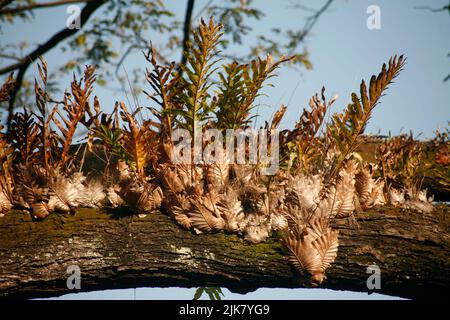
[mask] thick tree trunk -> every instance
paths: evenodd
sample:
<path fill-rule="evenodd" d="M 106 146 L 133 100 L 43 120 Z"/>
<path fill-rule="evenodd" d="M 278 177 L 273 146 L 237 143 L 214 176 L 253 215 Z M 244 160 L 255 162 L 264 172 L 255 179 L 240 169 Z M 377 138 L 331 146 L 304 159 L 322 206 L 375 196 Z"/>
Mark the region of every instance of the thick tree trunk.
<path fill-rule="evenodd" d="M 77 265 L 81 271 L 81 291 L 87 291 L 114 288 L 179 286 L 184 287 L 214 286 L 226 287 L 235 292 L 247 292 L 262 287 L 277 287 L 292 288 L 305 286 L 307 277 L 298 274 L 286 261 L 285 250 L 275 237 L 266 243 L 252 245 L 235 235 L 218 234 L 196 235 L 179 227 L 172 219 L 161 213 L 156 213 L 143 218 L 122 216 L 120 211 L 80 209 L 75 216 L 52 215 L 44 221 L 33 222 L 27 214 L 13 212 L 0 219 L 0 295 L 12 297 L 33 297 L 54 296 L 72 292 L 66 285 L 68 266 Z M 377 264 L 381 271 L 381 289 L 375 292 L 410 298 L 437 298 L 449 297 L 450 281 L 450 239 L 447 206 L 441 206 L 430 216 L 389 207 L 375 209 L 355 215 L 357 219 L 346 219 L 335 222 L 340 231 L 340 245 L 337 260 L 327 272 L 327 279 L 321 287 L 343 290 L 367 291 L 368 265 Z"/>

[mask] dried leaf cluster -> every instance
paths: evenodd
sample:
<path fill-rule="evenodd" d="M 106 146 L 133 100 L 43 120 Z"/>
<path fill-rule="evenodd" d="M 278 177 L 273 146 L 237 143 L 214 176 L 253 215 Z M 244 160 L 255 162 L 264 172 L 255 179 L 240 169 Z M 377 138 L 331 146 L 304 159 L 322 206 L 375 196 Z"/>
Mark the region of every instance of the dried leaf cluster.
<path fill-rule="evenodd" d="M 178 128 L 188 129 L 194 136 L 207 128 L 225 129 L 244 129 L 251 125 L 256 100 L 263 86 L 281 64 L 291 59 L 286 57 L 274 62 L 270 56 L 264 59 L 258 58 L 248 64 L 230 63 L 217 70 L 217 46 L 220 41 L 222 26 L 211 21 L 202 21 L 186 53 L 187 63 L 179 71 L 174 63 L 166 66 L 157 63 L 153 50 L 144 55 L 153 69 L 146 71 L 147 80 L 153 92 L 145 94 L 157 105 L 149 108 L 154 117 L 144 121 L 141 107 L 132 111 L 122 102 L 118 102 L 111 114 L 102 112 L 98 99 L 92 95 L 96 69 L 87 65 L 81 80 L 73 79 L 70 92 L 65 93 L 62 101 L 56 101 L 46 92 L 47 66 L 42 59 L 39 68 L 40 80 L 35 82 L 36 111 L 24 110 L 15 114 L 11 129 L 7 134 L 0 133 L 0 213 L 5 214 L 13 207 L 30 212 L 34 218 L 41 219 L 53 212 L 74 213 L 78 207 L 125 207 L 135 214 L 144 215 L 161 209 L 182 226 L 197 233 L 223 232 L 240 234 L 251 243 L 263 242 L 275 233 L 281 237 L 290 253 L 289 260 L 302 272 L 310 273 L 312 284 L 320 284 L 325 278 L 325 273 L 337 256 L 339 232 L 331 227 L 332 220 L 351 216 L 356 211 L 389 203 L 396 205 L 404 203 L 407 195 L 412 199 L 407 205 L 418 210 L 429 211 L 429 200 L 424 192 L 406 183 L 410 180 L 397 180 L 399 172 L 410 173 L 414 168 L 416 149 L 408 147 L 408 137 L 387 142 L 380 150 L 378 161 L 382 178 L 375 179 L 375 166 L 356 160 L 354 154 L 374 108 L 388 86 L 401 70 L 406 59 L 393 57 L 377 76 L 373 76 L 368 87 L 362 82 L 359 95 L 352 93 L 352 101 L 342 113 L 332 115 L 330 122 L 325 121 L 336 98 L 327 101 L 324 87 L 320 95 L 313 96 L 294 128 L 280 132 L 280 170 L 273 176 L 261 176 L 259 169 L 264 163 L 234 165 L 226 154 L 216 155 L 217 163 L 198 161 L 190 165 L 173 163 L 171 132 Z M 80 124 L 87 132 L 84 138 L 88 149 L 99 146 L 104 149 L 105 179 L 97 180 L 80 173 L 83 163 L 73 145 Z M 278 128 L 287 109 L 282 106 L 265 128 L 272 132 Z M 404 192 L 390 186 L 391 180 L 407 185 Z M 2 98 L 8 90 L 8 82 L 2 89 Z"/>

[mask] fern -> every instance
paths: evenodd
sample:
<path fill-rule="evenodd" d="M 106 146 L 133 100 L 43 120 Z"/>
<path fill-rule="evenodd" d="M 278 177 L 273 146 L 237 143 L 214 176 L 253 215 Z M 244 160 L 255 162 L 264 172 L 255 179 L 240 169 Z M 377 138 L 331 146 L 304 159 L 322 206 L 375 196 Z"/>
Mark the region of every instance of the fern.
<path fill-rule="evenodd" d="M 37 120 L 38 134 L 39 140 L 37 157 L 39 158 L 46 172 L 48 172 L 52 163 L 52 150 L 56 149 L 57 145 L 55 132 L 51 130 L 51 123 L 57 110 L 57 104 L 48 113 L 47 106 L 47 102 L 51 100 L 45 89 L 47 84 L 47 62 L 42 58 L 40 58 L 41 64 L 38 64 L 38 69 L 42 85 L 41 86 L 35 78 L 35 98 L 37 110 L 39 112 L 33 112 Z"/>
<path fill-rule="evenodd" d="M 214 23 L 212 17 L 207 25 L 202 19 L 198 30 L 193 32 L 194 41 L 188 45 L 188 49 L 185 53 L 187 61 L 186 65 L 180 66 L 183 71 L 183 76 L 180 80 L 180 84 L 183 89 L 179 94 L 178 98 L 184 104 L 183 108 L 174 109 L 168 110 L 172 115 L 179 116 L 177 123 L 183 128 L 188 130 L 195 138 L 198 134 L 198 128 L 203 122 L 209 118 L 210 113 L 213 109 L 214 105 L 209 103 L 209 89 L 212 84 L 209 78 L 214 71 L 213 67 L 218 62 L 216 46 L 218 46 L 221 35 L 220 30 L 222 29 L 222 25 Z"/>
<path fill-rule="evenodd" d="M 32 114 L 26 109 L 22 112 L 17 112 L 12 119 L 10 131 L 8 135 L 8 139 L 9 143 L 15 152 L 15 162 L 27 165 L 34 162 L 37 162 L 34 156 L 34 153 L 38 147 L 39 140 L 38 133 L 39 130 L 35 122 Z"/>
<path fill-rule="evenodd" d="M 118 128 L 112 128 L 102 123 L 100 126 L 94 129 L 94 137 L 99 138 L 103 144 L 107 149 L 109 153 L 115 156 L 119 159 L 129 163 L 129 158 L 126 153 L 125 150 L 121 144 L 120 141 L 122 134 L 122 130 Z"/>
<path fill-rule="evenodd" d="M 78 82 L 75 76 L 71 84 L 71 94 L 66 93 L 63 100 L 65 115 L 58 109 L 56 111 L 61 121 L 56 117 L 52 118 L 62 135 L 57 138 L 62 148 L 60 161 L 63 166 L 70 167 L 74 155 L 69 154 L 70 149 L 78 124 L 86 119 L 86 113 L 89 108 L 89 99 L 93 89 L 93 85 L 95 81 L 95 68 L 91 66 L 87 66 L 84 72 L 84 77 Z"/>
<path fill-rule="evenodd" d="M 1 171 L 5 171 L 9 170 L 11 159 L 11 157 L 13 153 L 13 148 L 11 148 L 8 142 L 7 135 L 2 132 L 3 128 L 4 129 L 3 125 L 0 124 L 0 169 Z"/>
<path fill-rule="evenodd" d="M 272 62 L 272 58 L 269 54 L 266 59 L 256 59 L 251 61 L 250 65 L 241 65 L 235 62 L 224 66 L 224 73 L 219 73 L 220 80 L 219 87 L 219 93 L 217 97 L 217 110 L 214 112 L 217 119 L 217 127 L 223 129 L 235 129 L 249 124 L 252 119 L 250 113 L 254 106 L 254 102 L 263 86 L 264 82 L 274 76 L 273 72 L 284 62 L 291 60 L 292 58 L 282 58 L 274 63 Z"/>
<path fill-rule="evenodd" d="M 294 57 L 281 57 L 278 61 L 274 62 L 272 56 L 268 55 L 265 59 L 258 58 L 251 61 L 250 65 L 245 65 L 243 72 L 243 80 L 245 84 L 245 89 L 244 93 L 245 99 L 243 104 L 239 108 L 240 121 L 243 122 L 248 116 L 255 99 L 259 96 L 259 92 L 263 86 L 264 82 L 275 76 L 274 71 L 283 63 L 291 60 Z"/>
<path fill-rule="evenodd" d="M 129 165 L 130 163 L 130 159 L 122 145 L 122 141 L 123 130 L 119 126 L 119 104 L 120 103 L 116 102 L 113 112 L 110 114 L 103 113 L 100 120 L 94 121 L 94 125 L 91 129 L 90 137 L 91 135 L 93 139 L 98 139 L 100 143 L 103 147 L 106 153 L 112 155 L 118 159 L 123 161 Z"/>
<path fill-rule="evenodd" d="M 221 288 L 217 287 L 200 287 L 195 292 L 193 300 L 199 300 L 203 294 L 204 293 L 206 293 L 208 296 L 210 300 L 221 300 L 221 295 L 224 296 L 223 292 L 222 292 Z"/>
<path fill-rule="evenodd" d="M 223 129 L 233 129 L 242 124 L 243 124 L 243 121 L 239 122 L 239 113 L 238 115 L 239 108 L 245 100 L 245 84 L 243 80 L 243 74 L 244 66 L 237 63 L 237 62 L 233 62 L 223 66 L 225 74 L 223 72 L 219 72 L 220 83 L 219 84 L 219 93 L 217 97 L 217 109 L 215 113 L 216 119 L 216 127 Z"/>
<path fill-rule="evenodd" d="M 13 73 L 11 73 L 7 78 L 3 85 L 1 86 L 0 91 L 0 103 L 3 102 L 8 101 L 15 87 L 15 81 L 13 75 Z"/>
<path fill-rule="evenodd" d="M 283 132 L 282 139 L 282 156 L 285 158 L 289 157 L 290 162 L 289 166 L 308 172 L 312 169 L 311 164 L 317 164 L 324 154 L 324 149 L 323 140 L 318 136 L 325 123 L 325 118 L 327 113 L 337 98 L 336 96 L 327 102 L 325 95 L 325 87 L 322 87 L 320 98 L 318 94 L 314 95 L 309 102 L 310 110 L 304 108 L 299 120 L 296 124 L 294 130 Z"/>
<path fill-rule="evenodd" d="M 150 94 L 145 91 L 144 92 L 148 97 L 154 101 L 160 106 L 160 110 L 158 110 L 151 108 L 152 113 L 157 116 L 161 123 L 161 132 L 163 137 L 171 136 L 171 132 L 173 124 L 172 111 L 174 109 L 180 108 L 180 103 L 177 97 L 179 85 L 179 74 L 174 75 L 175 63 L 172 62 L 168 67 L 160 65 L 156 62 L 154 51 L 152 48 L 145 56 L 147 61 L 151 63 L 153 67 L 153 71 L 151 72 L 147 69 L 146 74 L 147 81 L 156 93 L 154 94 Z"/>
<path fill-rule="evenodd" d="M 122 132 L 122 146 L 129 157 L 134 164 L 134 168 L 140 177 L 144 177 L 144 170 L 148 162 L 156 158 L 156 153 L 155 149 L 158 142 L 156 131 L 151 130 L 150 126 L 154 123 L 149 120 L 145 122 L 140 128 L 134 118 L 135 114 L 130 114 L 123 102 L 120 102 L 122 120 L 128 124 L 128 129 L 124 129 Z"/>
<path fill-rule="evenodd" d="M 360 86 L 360 97 L 355 93 L 351 94 L 352 101 L 347 107 L 344 113 L 340 113 L 334 114 L 331 123 L 328 127 L 327 134 L 329 141 L 329 148 L 335 146 L 339 149 L 339 155 L 336 161 L 336 165 L 329 171 L 328 178 L 334 176 L 344 160 L 355 150 L 358 145 L 358 139 L 364 132 L 366 126 L 372 114 L 373 109 L 375 108 L 384 92 L 392 82 L 399 74 L 404 66 L 406 61 L 402 55 L 398 58 L 395 56 L 389 60 L 388 67 L 384 63 L 381 71 L 378 76 L 372 76 L 368 91 L 366 84 L 363 80 Z"/>
<path fill-rule="evenodd" d="M 379 146 L 375 156 L 377 161 L 381 176 L 382 176 L 386 184 L 394 184 L 397 186 L 403 185 L 411 187 L 418 178 L 420 166 L 424 155 L 424 151 L 419 142 L 415 141 L 411 132 L 409 136 L 404 134 L 387 140 Z"/>

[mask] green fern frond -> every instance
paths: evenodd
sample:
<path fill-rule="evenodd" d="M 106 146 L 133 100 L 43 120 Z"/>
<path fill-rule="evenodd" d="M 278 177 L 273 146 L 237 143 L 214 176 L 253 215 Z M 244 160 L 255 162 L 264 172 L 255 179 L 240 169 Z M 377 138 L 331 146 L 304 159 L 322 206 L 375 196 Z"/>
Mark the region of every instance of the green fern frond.
<path fill-rule="evenodd" d="M 213 104 L 209 103 L 209 90 L 212 84 L 210 80 L 210 75 L 215 72 L 214 65 L 219 61 L 217 58 L 217 47 L 220 41 L 222 25 L 214 23 L 212 17 L 207 25 L 202 19 L 197 31 L 193 31 L 193 43 L 189 43 L 188 49 L 185 53 L 187 61 L 186 65 L 180 65 L 183 72 L 183 76 L 180 80 L 180 84 L 183 89 L 179 94 L 178 98 L 183 104 L 183 109 L 173 109 L 170 111 L 176 118 L 177 123 L 183 128 L 188 129 L 195 137 L 197 129 L 204 121 L 208 119 L 213 108 Z"/>
<path fill-rule="evenodd" d="M 217 127 L 223 129 L 234 129 L 248 125 L 251 120 L 251 110 L 255 107 L 254 102 L 259 95 L 264 83 L 269 79 L 275 76 L 274 71 L 284 62 L 291 61 L 292 57 L 287 58 L 283 57 L 275 63 L 270 55 L 265 59 L 258 58 L 253 60 L 249 65 L 241 65 L 236 62 L 223 66 L 225 73 L 219 73 L 220 81 L 215 114 L 217 119 Z"/>
<path fill-rule="evenodd" d="M 204 293 L 206 293 L 208 296 L 210 300 L 221 300 L 221 296 L 225 296 L 224 295 L 222 291 L 221 288 L 217 287 L 201 287 L 196 290 L 193 300 L 199 300 L 203 294 Z"/>

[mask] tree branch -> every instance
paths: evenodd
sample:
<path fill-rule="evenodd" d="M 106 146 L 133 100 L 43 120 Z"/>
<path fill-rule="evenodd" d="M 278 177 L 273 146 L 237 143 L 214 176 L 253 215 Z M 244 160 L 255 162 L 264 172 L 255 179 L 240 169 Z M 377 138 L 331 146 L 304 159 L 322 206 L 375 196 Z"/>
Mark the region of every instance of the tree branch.
<path fill-rule="evenodd" d="M 0 0 L 0 9 L 1 9 L 13 2 L 13 0 Z"/>
<path fill-rule="evenodd" d="M 311 16 L 307 18 L 303 31 L 302 35 L 299 40 L 298 43 L 302 42 L 306 36 L 310 33 L 314 26 L 317 22 L 322 14 L 329 8 L 333 1 L 334 0 L 327 0 L 325 4 Z"/>
<path fill-rule="evenodd" d="M 41 45 L 32 52 L 20 60 L 19 62 L 4 68 L 0 69 L 0 75 L 16 70 L 19 70 L 16 80 L 16 86 L 9 101 L 8 112 L 8 131 L 9 131 L 13 115 L 14 105 L 17 94 L 21 88 L 24 76 L 29 66 L 40 56 L 57 46 L 62 41 L 76 33 L 79 29 L 71 29 L 65 28 L 50 38 L 48 41 Z M 82 26 L 87 22 L 89 18 L 99 7 L 105 3 L 105 0 L 90 0 L 83 8 L 80 15 L 80 21 Z"/>
<path fill-rule="evenodd" d="M 0 296 L 19 297 L 34 297 L 55 296 L 72 292 L 66 286 L 68 266 L 77 265 L 81 271 L 81 291 L 141 287 L 167 287 L 171 286 L 192 287 L 209 286 L 229 288 L 233 292 L 249 292 L 261 287 L 284 288 L 294 288 L 305 287 L 309 277 L 297 273 L 287 261 L 284 248 L 274 237 L 267 242 L 256 245 L 250 244 L 235 235 L 217 234 L 196 235 L 179 227 L 170 217 L 158 212 L 140 218 L 112 209 L 79 209 L 74 217 L 55 214 L 40 222 L 32 222 L 29 215 L 13 211 L 0 220 Z M 374 264 L 378 265 L 381 271 L 381 288 L 378 293 L 410 298 L 448 298 L 450 283 L 450 240 L 448 219 L 449 207 L 444 205 L 429 215 L 388 207 L 373 209 L 355 214 L 357 225 L 350 223 L 351 219 L 338 220 L 333 227 L 340 230 L 338 257 L 327 272 L 327 279 L 321 287 L 335 289 L 368 292 L 366 282 L 368 278 L 367 267 Z"/>
<path fill-rule="evenodd" d="M 13 8 L 8 8 L 0 10 L 0 15 L 12 14 L 21 13 L 19 12 L 34 10 L 34 9 L 47 8 L 63 5 L 75 3 L 80 3 L 90 1 L 88 0 L 60 0 L 62 1 L 57 1 L 45 3 L 37 3 L 25 6 L 20 6 Z M 0 7 L 1 9 L 1 4 Z"/>
<path fill-rule="evenodd" d="M 185 55 L 185 53 L 188 49 L 189 39 L 191 33 L 192 21 L 192 15 L 194 7 L 195 1 L 196 0 L 188 0 L 188 4 L 187 6 L 184 24 L 183 33 L 184 33 L 183 38 L 183 49 L 181 58 L 180 62 L 180 66 L 186 64 L 187 59 Z M 180 73 L 182 72 L 182 69 L 179 69 Z"/>
<path fill-rule="evenodd" d="M 450 2 L 449 0 L 449 4 L 444 6 L 440 8 L 435 8 L 428 6 L 416 6 L 415 9 L 424 10 L 428 10 L 433 12 L 437 12 L 448 11 L 450 14 Z"/>

